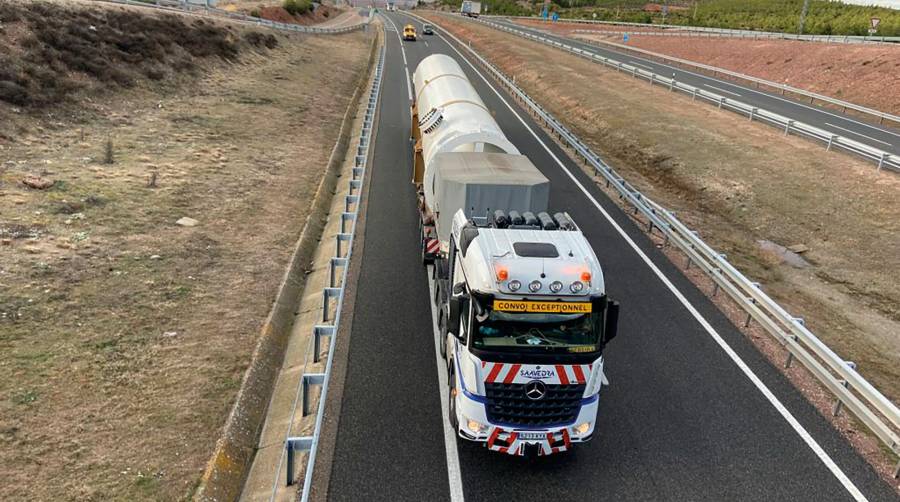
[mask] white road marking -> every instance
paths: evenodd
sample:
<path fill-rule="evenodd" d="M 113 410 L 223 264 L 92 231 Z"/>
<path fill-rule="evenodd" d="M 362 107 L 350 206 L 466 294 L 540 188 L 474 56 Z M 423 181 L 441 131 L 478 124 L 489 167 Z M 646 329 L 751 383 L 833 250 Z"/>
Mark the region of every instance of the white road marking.
<path fill-rule="evenodd" d="M 839 129 L 851 134 L 858 136 L 889 146 L 891 146 L 891 144 L 871 137 L 845 128 L 840 126 L 825 122 L 825 125 Z"/>
<path fill-rule="evenodd" d="M 643 64 L 633 61 L 630 60 L 629 63 L 630 64 L 644 68 L 650 71 L 655 71 L 653 68 L 647 65 Z"/>
<path fill-rule="evenodd" d="M 428 278 L 433 329 L 434 331 L 435 353 L 439 383 L 439 392 L 441 404 L 445 446 L 451 502 L 464 502 L 464 497 L 458 453 L 456 433 L 450 426 L 448 418 L 449 414 L 449 387 L 446 363 L 440 354 L 440 332 L 438 328 L 438 311 L 433 301 L 435 293 L 433 280 L 431 276 L 433 265 L 426 268 L 426 273 Z"/>
<path fill-rule="evenodd" d="M 411 88 L 411 78 L 407 66 L 404 66 L 405 75 L 405 79 L 408 93 L 408 100 L 411 104 L 413 100 L 413 96 Z"/>
<path fill-rule="evenodd" d="M 586 197 L 678 300 L 778 412 L 816 455 L 854 499 L 858 501 L 867 501 L 862 493 L 818 443 L 752 370 L 728 344 L 715 329 L 628 235 L 622 228 L 599 203 L 515 110 L 491 83 L 454 45 L 450 44 L 451 48 L 460 56 L 496 95 L 554 160 Z"/>
<path fill-rule="evenodd" d="M 704 86 L 717 91 L 729 94 L 740 97 L 741 95 L 742 94 L 737 93 L 708 84 L 704 84 Z"/>

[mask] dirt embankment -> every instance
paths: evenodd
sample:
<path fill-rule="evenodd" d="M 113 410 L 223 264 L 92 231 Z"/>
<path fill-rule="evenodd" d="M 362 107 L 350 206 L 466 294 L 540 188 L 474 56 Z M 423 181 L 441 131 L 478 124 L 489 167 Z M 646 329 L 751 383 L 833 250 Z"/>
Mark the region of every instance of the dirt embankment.
<path fill-rule="evenodd" d="M 428 16 L 473 45 L 559 118 L 639 189 L 677 213 L 741 270 L 762 283 L 762 287 L 791 312 L 806 319 L 807 325 L 841 356 L 858 364 L 860 372 L 897 403 L 900 398 L 900 288 L 896 279 L 900 274 L 900 176 L 875 172 L 873 166 L 795 137 L 785 137 L 765 125 L 745 121 L 711 107 L 694 104 L 686 97 L 635 80 L 573 55 L 475 24 L 437 15 Z M 803 245 L 798 256 L 773 253 L 771 246 L 759 246 L 761 239 L 785 246 Z"/>
<path fill-rule="evenodd" d="M 363 32 L 334 37 L 284 36 L 135 9 L 42 2 L 35 4 L 0 2 L 0 46 L 8 47 L 16 79 L 0 81 L 18 83 L 27 93 L 18 102 L 0 101 L 0 341 L 0 499 L 176 500 L 193 492 L 226 419 L 324 169 L 350 95 L 367 63 L 369 45 Z M 50 76 L 35 77 L 33 54 L 48 59 L 47 69 L 77 85 L 62 94 L 50 85 Z M 80 59 L 111 62 L 106 67 L 129 76 L 128 82 L 105 78 L 104 67 L 72 66 Z M 7 18 L 10 5 L 26 11 L 15 20 Z M 207 57 L 191 47 L 216 47 Z M 145 72 L 150 67 L 164 72 L 158 80 Z"/>
<path fill-rule="evenodd" d="M 304 12 L 292 13 L 285 9 L 283 1 L 247 0 L 228 0 L 217 3 L 217 8 L 234 12 L 238 12 L 263 19 L 289 24 L 312 25 L 325 23 L 341 14 L 344 10 L 331 5 L 323 4 L 314 4 L 309 0 L 297 0 L 295 3 L 302 8 Z"/>
<path fill-rule="evenodd" d="M 874 45 L 834 44 L 779 40 L 764 40 L 659 36 L 631 34 L 626 45 L 703 64 L 710 65 L 833 97 L 893 114 L 900 114 L 900 92 L 886 92 L 887 89 L 900 89 L 900 46 L 893 44 Z M 537 21 L 522 20 L 522 24 L 530 25 L 562 35 L 591 40 L 596 39 L 623 43 L 621 35 L 577 33 L 573 31 L 594 29 L 591 25 L 571 23 L 544 23 Z M 624 27 L 605 25 L 596 29 L 606 31 L 634 32 Z M 654 31 L 641 27 L 638 31 Z"/>

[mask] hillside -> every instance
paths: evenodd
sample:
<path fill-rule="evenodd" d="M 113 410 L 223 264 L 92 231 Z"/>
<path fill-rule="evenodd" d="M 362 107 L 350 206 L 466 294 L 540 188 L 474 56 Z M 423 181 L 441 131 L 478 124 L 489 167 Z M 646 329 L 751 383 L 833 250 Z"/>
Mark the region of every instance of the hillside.
<path fill-rule="evenodd" d="M 0 295 L 0 500 L 189 500 L 211 456 L 229 412 L 337 138 L 343 116 L 368 61 L 371 40 L 362 31 L 340 36 L 288 35 L 197 18 L 91 2 L 0 1 L 0 72 Z"/>

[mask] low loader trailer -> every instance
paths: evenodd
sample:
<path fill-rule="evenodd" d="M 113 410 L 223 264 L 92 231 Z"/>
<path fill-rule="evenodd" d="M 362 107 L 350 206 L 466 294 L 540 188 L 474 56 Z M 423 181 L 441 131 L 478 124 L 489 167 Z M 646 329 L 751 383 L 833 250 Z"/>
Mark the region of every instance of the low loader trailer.
<path fill-rule="evenodd" d="M 458 64 L 445 54 L 425 57 L 414 72 L 415 98 L 412 111 L 413 179 L 417 192 L 423 264 L 432 265 L 440 352 L 447 362 L 448 380 L 449 422 L 460 439 L 481 443 L 490 450 L 512 455 L 548 455 L 568 450 L 574 444 L 589 441 L 594 435 L 602 385 L 609 385 L 604 373 L 603 349 L 617 334 L 619 304 L 607 297 L 601 264 L 578 226 L 566 212 L 548 212 L 549 180 L 507 139 Z"/>

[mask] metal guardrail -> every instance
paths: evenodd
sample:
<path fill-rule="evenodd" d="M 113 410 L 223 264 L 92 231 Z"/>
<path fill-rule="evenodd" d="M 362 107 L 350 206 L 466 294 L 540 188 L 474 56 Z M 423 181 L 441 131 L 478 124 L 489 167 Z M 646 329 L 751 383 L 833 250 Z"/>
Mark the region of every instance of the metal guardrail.
<path fill-rule="evenodd" d="M 849 109 L 878 118 L 880 125 L 886 120 L 900 124 L 900 116 L 891 114 L 806 90 L 717 67 L 662 54 L 639 48 L 604 40 L 582 40 L 582 41 L 609 45 L 621 49 L 639 53 L 679 64 L 713 72 L 715 74 L 721 74 L 747 81 L 779 90 L 783 96 L 787 92 L 810 98 L 811 104 L 816 100 L 840 107 L 844 113 Z M 575 33 L 594 33 L 622 35 L 623 32 L 584 30 L 574 30 Z M 643 34 L 639 32 L 629 32 L 628 35 Z M 660 35 L 660 33 L 645 33 L 652 35 Z M 662 33 L 670 36 L 678 34 Z"/>
<path fill-rule="evenodd" d="M 799 361 L 837 398 L 831 412 L 836 416 L 844 406 L 871 430 L 894 454 L 900 456 L 900 409 L 876 389 L 857 372 L 855 364 L 844 360 L 830 349 L 807 328 L 803 319 L 793 316 L 765 293 L 759 284 L 750 280 L 727 261 L 726 256 L 716 251 L 691 230 L 670 211 L 645 196 L 630 184 L 574 134 L 516 85 L 513 80 L 444 28 L 440 31 L 472 55 L 478 64 L 487 69 L 500 84 L 539 121 L 605 179 L 607 188 L 611 188 L 639 214 L 646 220 L 649 234 L 658 231 L 666 244 L 673 244 L 687 256 L 687 267 L 697 266 L 714 282 L 713 297 L 722 290 L 747 313 L 745 327 L 755 320 L 787 349 L 788 355 L 784 366 L 789 367 L 794 359 Z M 900 475 L 899 462 L 893 476 Z"/>
<path fill-rule="evenodd" d="M 900 42 L 900 37 L 876 36 L 828 35 L 803 35 L 779 32 L 771 32 L 681 25 L 640 23 L 619 21 L 606 21 L 589 19 L 559 18 L 557 22 L 627 26 L 645 28 L 707 33 L 712 36 L 739 38 L 768 39 L 777 39 L 831 43 L 863 43 L 874 44 Z M 484 16 L 486 17 L 533 20 L 538 21 L 544 21 L 544 19 L 533 16 Z"/>
<path fill-rule="evenodd" d="M 349 32 L 361 29 L 368 25 L 371 17 L 362 23 L 350 26 L 334 28 L 326 28 L 277 22 L 212 7 L 208 1 L 203 1 L 199 3 L 182 0 L 152 0 L 148 1 L 134 0 L 93 0 L 95 1 L 151 8 L 158 10 L 223 18 L 232 21 L 266 27 L 283 31 L 319 34 L 336 34 Z"/>
<path fill-rule="evenodd" d="M 363 184 L 368 162 L 375 117 L 380 95 L 385 57 L 385 45 L 382 45 L 368 96 L 368 100 L 357 146 L 348 195 L 345 196 L 344 211 L 341 215 L 340 228 L 336 238 L 335 256 L 330 259 L 329 285 L 323 289 L 323 320 L 314 326 L 295 400 L 289 423 L 294 425 L 299 402 L 301 416 L 308 416 L 313 405 L 317 410 L 312 435 L 292 436 L 289 425 L 285 446 L 287 459 L 286 480 L 287 485 L 293 485 L 296 469 L 296 453 L 308 452 L 301 498 L 302 502 L 308 501 L 318 445 L 321 433 L 337 335 L 340 324 L 346 284 L 361 200 Z M 323 337 L 329 337 L 324 372 L 310 371 L 311 366 L 320 362 Z M 317 386 L 321 388 L 317 402 L 313 403 L 315 397 L 310 395 L 310 390 Z M 332 301 L 335 301 L 333 319 L 331 313 Z"/>
<path fill-rule="evenodd" d="M 635 78 L 642 78 L 653 84 L 665 86 L 671 91 L 677 91 L 690 95 L 692 100 L 703 99 L 721 109 L 727 109 L 746 116 L 751 120 L 757 120 L 780 128 L 785 135 L 792 133 L 821 141 L 826 145 L 826 150 L 836 147 L 870 160 L 876 163 L 878 170 L 885 168 L 900 172 L 900 156 L 836 134 L 831 132 L 737 100 L 704 89 L 680 82 L 674 78 L 665 76 L 566 44 L 557 41 L 550 38 L 537 35 L 483 19 L 467 19 L 479 23 L 529 39 L 558 48 L 595 62 L 601 63 L 614 68 L 620 72 L 625 72 Z"/>

